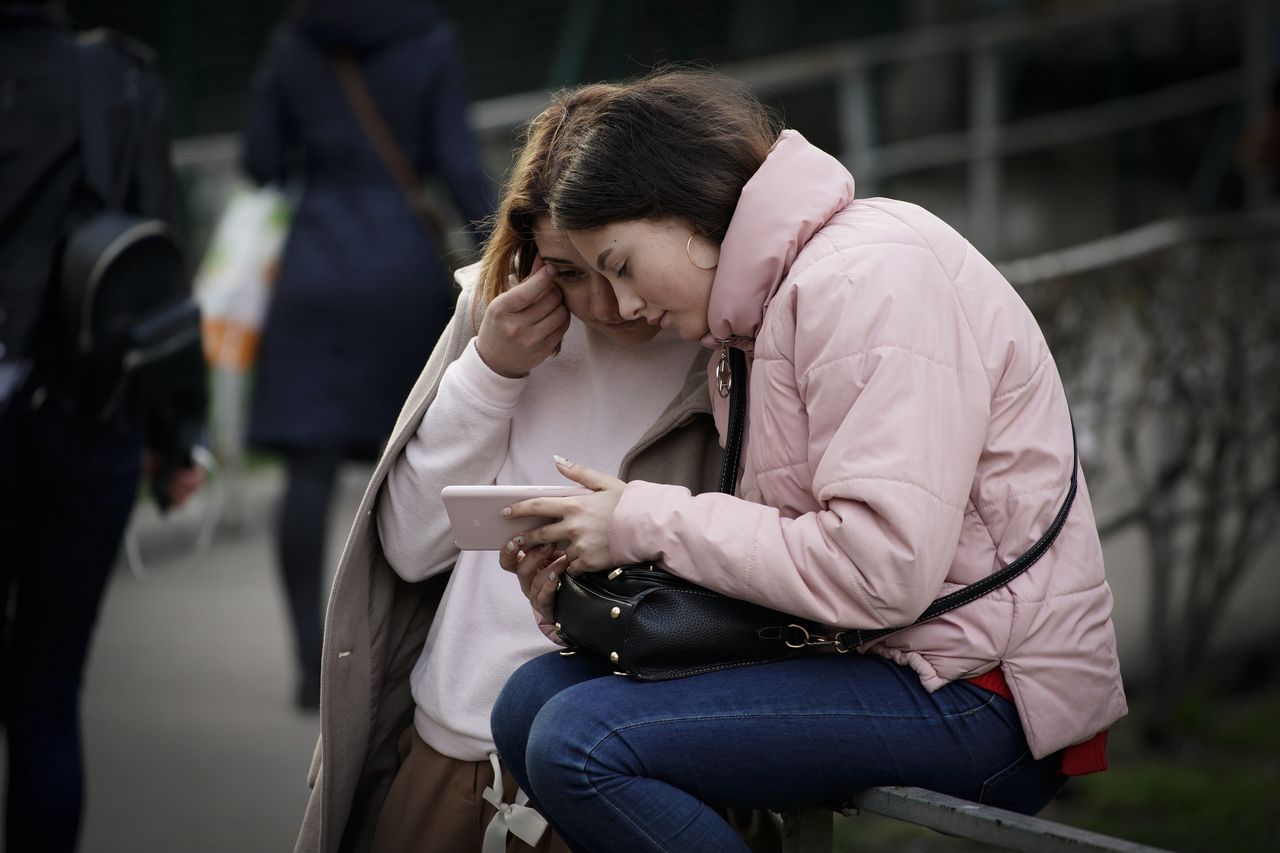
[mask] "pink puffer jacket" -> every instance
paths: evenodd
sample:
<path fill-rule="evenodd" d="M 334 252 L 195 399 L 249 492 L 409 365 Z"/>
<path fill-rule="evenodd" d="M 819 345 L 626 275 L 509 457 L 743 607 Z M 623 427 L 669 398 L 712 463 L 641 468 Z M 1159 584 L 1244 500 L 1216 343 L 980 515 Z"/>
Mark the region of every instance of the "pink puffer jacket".
<path fill-rule="evenodd" d="M 712 337 L 753 339 L 748 427 L 738 499 L 638 481 L 628 484 L 611 524 L 611 554 L 618 564 L 658 558 L 675 573 L 722 592 L 840 627 L 875 628 L 909 624 L 938 596 L 986 576 L 1021 555 L 1041 536 L 1060 507 L 1069 485 L 1073 453 L 1068 405 L 1056 366 L 1032 314 L 996 269 L 945 223 L 917 206 L 887 199 L 855 200 L 853 179 L 840 163 L 787 130 L 743 192 L 723 246 L 708 310 Z M 1084 475 L 1065 527 L 1046 556 L 1011 584 L 938 619 L 888 637 L 868 649 L 914 669 L 928 690 L 1002 666 L 1033 754 L 1040 758 L 1110 727 L 1127 712 L 1111 620 L 1112 598 Z M 725 405 L 712 390 L 723 429 Z"/>

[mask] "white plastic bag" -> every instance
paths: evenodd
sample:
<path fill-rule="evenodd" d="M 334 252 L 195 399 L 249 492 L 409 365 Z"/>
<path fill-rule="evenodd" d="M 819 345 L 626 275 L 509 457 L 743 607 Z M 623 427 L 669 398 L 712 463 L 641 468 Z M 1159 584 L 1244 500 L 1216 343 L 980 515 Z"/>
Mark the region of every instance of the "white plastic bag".
<path fill-rule="evenodd" d="M 207 360 L 213 367 L 239 372 L 247 371 L 253 363 L 290 218 L 290 207 L 283 193 L 271 188 L 256 189 L 245 186 L 234 190 L 219 220 L 196 275 L 195 294 L 202 310 L 203 335 Z"/>

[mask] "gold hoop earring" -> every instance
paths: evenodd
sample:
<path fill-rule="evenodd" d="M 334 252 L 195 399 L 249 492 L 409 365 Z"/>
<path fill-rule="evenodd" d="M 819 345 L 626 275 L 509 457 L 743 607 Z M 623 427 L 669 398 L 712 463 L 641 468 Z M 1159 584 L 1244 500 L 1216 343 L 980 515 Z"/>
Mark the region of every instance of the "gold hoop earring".
<path fill-rule="evenodd" d="M 699 265 L 693 260 L 691 252 L 691 246 L 693 238 L 697 236 L 697 232 L 692 232 L 688 240 L 686 246 L 686 254 L 692 266 L 702 271 L 708 271 L 716 269 L 718 267 L 718 263 L 706 267 Z"/>

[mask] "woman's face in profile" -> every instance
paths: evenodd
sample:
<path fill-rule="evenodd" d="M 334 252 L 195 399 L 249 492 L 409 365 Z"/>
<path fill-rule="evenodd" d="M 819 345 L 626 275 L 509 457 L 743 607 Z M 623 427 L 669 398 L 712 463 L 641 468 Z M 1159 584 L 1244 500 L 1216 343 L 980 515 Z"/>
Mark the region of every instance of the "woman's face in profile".
<path fill-rule="evenodd" d="M 718 246 L 700 237 L 691 237 L 694 229 L 679 218 L 617 222 L 587 231 L 570 232 L 568 237 L 582 258 L 607 279 L 612 286 L 623 318 L 642 318 L 652 325 L 675 329 L 682 339 L 699 342 L 709 331 L 707 309 L 719 251 Z"/>
<path fill-rule="evenodd" d="M 546 263 L 555 265 L 559 271 L 555 281 L 562 291 L 565 305 L 571 314 L 588 326 L 620 343 L 638 344 L 647 342 L 657 335 L 659 329 L 640 319 L 626 319 L 620 314 L 616 299 L 608 281 L 586 264 L 564 233 L 552 227 L 547 217 L 540 217 L 534 224 L 533 232 L 539 255 Z"/>

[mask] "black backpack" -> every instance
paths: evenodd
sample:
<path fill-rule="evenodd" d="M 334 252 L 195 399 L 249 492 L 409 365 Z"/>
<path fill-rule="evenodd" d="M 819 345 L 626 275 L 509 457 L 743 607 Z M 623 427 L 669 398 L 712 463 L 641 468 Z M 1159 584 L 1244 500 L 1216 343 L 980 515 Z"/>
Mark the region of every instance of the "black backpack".
<path fill-rule="evenodd" d="M 59 293 L 60 349 L 67 355 L 71 381 L 83 406 L 103 421 L 146 423 L 157 419 L 203 421 L 205 369 L 200 332 L 200 311 L 191 296 L 188 266 L 171 226 L 159 219 L 140 217 L 124 211 L 125 201 L 137 161 L 138 133 L 126 133 L 123 150 L 111 151 L 101 105 L 116 96 L 122 83 L 117 50 L 101 32 L 80 37 L 76 52 L 82 160 L 85 184 L 102 204 L 70 231 L 62 255 Z"/>

